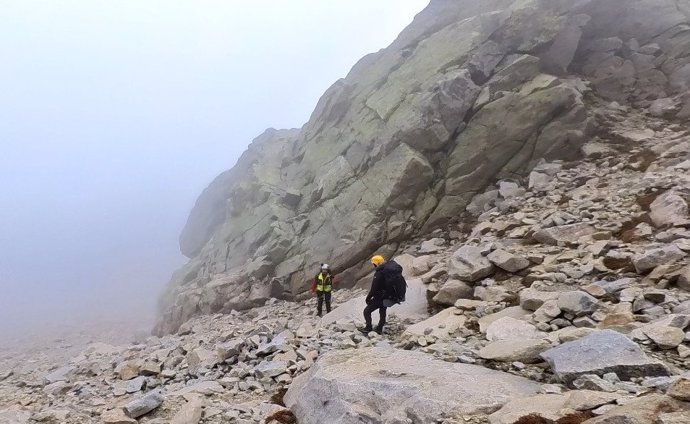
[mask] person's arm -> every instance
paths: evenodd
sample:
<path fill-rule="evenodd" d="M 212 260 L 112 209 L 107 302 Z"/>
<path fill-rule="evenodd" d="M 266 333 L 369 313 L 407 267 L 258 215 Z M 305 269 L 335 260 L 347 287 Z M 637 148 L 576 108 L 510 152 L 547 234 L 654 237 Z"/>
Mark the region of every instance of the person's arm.
<path fill-rule="evenodd" d="M 381 290 L 381 288 L 383 281 L 383 276 L 381 272 L 375 272 L 370 290 L 365 301 L 369 303 L 376 297 Z"/>

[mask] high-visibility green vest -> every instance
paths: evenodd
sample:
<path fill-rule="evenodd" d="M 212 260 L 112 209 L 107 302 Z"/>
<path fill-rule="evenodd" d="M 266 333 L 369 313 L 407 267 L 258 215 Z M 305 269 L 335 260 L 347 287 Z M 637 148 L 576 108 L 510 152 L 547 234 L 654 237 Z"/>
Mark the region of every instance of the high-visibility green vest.
<path fill-rule="evenodd" d="M 316 287 L 316 291 L 321 292 L 331 292 L 333 285 L 333 276 L 329 274 L 319 273 L 316 277 L 317 283 Z"/>

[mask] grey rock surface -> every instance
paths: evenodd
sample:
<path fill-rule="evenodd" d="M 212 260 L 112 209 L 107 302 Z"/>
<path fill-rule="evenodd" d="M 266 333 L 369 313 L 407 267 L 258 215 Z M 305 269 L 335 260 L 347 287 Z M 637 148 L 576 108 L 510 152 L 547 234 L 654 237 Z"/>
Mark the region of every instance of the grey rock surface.
<path fill-rule="evenodd" d="M 160 391 L 152 391 L 144 395 L 131 401 L 124 406 L 124 410 L 127 415 L 132 418 L 137 418 L 147 414 L 160 406 L 164 401 L 164 397 Z"/>
<path fill-rule="evenodd" d="M 577 377 L 587 374 L 595 374 L 600 376 L 613 371 L 622 379 L 627 380 L 634 377 L 657 376 L 670 375 L 670 370 L 661 362 L 648 358 L 638 345 L 620 333 L 610 330 L 603 330 L 594 332 L 578 340 L 562 344 L 541 354 L 542 358 L 547 361 L 555 374 L 566 384 L 571 384 Z"/>
<path fill-rule="evenodd" d="M 493 412 L 507 402 L 511 397 L 532 395 L 538 391 L 538 385 L 525 379 L 475 366 L 462 364 L 453 364 L 431 359 L 422 354 L 385 347 L 364 350 L 329 353 L 320 359 L 309 372 L 297 378 L 290 387 L 285 398 L 286 404 L 303 424 L 332 423 L 352 423 L 364 420 L 372 422 L 390 422 L 395 419 L 404 419 L 411 410 L 421 422 L 433 422 L 445 414 L 467 414 Z M 324 402 L 328 402 L 329 408 L 320 407 Z"/>

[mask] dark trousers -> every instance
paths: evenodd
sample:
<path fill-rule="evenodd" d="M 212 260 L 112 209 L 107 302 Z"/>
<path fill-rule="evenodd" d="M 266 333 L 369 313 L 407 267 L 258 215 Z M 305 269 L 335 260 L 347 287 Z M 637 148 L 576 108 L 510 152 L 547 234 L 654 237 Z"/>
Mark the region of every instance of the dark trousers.
<path fill-rule="evenodd" d="M 386 320 L 386 314 L 387 308 L 384 306 L 382 301 L 373 301 L 368 303 L 366 307 L 363 312 L 367 330 L 372 328 L 372 314 L 375 310 L 379 309 L 379 322 L 377 326 L 378 330 L 382 330 L 385 324 Z"/>
<path fill-rule="evenodd" d="M 331 292 L 317 292 L 317 301 L 318 299 L 317 308 L 317 312 L 318 316 L 322 316 L 323 306 L 325 300 L 327 314 L 331 312 Z"/>

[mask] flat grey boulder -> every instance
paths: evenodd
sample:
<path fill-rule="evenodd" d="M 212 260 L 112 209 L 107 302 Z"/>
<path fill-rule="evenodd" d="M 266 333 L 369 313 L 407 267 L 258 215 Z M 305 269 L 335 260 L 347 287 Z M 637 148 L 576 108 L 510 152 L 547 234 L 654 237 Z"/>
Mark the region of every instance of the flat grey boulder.
<path fill-rule="evenodd" d="M 589 236 L 595 232 L 595 228 L 590 225 L 585 223 L 577 223 L 573 224 L 553 227 L 543 229 L 536 232 L 533 236 L 534 239 L 541 243 L 549 245 L 557 245 L 563 243 L 575 243 L 581 238 Z"/>
<path fill-rule="evenodd" d="M 637 255 L 633 259 L 633 265 L 638 273 L 643 274 L 648 272 L 661 265 L 674 262 L 684 257 L 687 254 L 673 244 L 663 246 L 645 251 Z"/>
<path fill-rule="evenodd" d="M 45 385 L 54 383 L 60 381 L 68 381 L 71 374 L 73 374 L 76 370 L 76 368 L 72 366 L 63 366 L 53 371 L 44 377 L 44 381 Z"/>
<path fill-rule="evenodd" d="M 638 345 L 623 335 L 613 330 L 604 330 L 594 332 L 580 339 L 562 344 L 541 354 L 542 358 L 547 361 L 555 375 L 562 381 L 569 385 L 581 375 L 592 374 L 602 376 L 607 373 L 614 372 L 623 380 L 629 380 L 634 377 L 669 376 L 671 371 L 662 362 L 648 358 Z"/>
<path fill-rule="evenodd" d="M 503 362 L 512 362 L 517 361 L 525 363 L 534 363 L 541 362 L 540 354 L 552 346 L 547 340 L 531 339 L 509 339 L 507 340 L 501 340 L 490 343 L 480 350 L 478 354 L 482 359 L 493 360 Z"/>
<path fill-rule="evenodd" d="M 444 283 L 437 294 L 431 299 L 438 304 L 448 306 L 454 305 L 457 300 L 462 299 L 468 299 L 472 298 L 474 292 L 473 288 L 463 281 L 451 279 Z"/>
<path fill-rule="evenodd" d="M 660 227 L 667 225 L 673 225 L 687 223 L 688 221 L 688 206 L 685 200 L 679 194 L 672 191 L 669 191 L 657 197 L 650 205 L 650 217 L 655 226 Z"/>
<path fill-rule="evenodd" d="M 541 339 L 545 334 L 539 332 L 535 326 L 525 321 L 507 316 L 498 319 L 490 324 L 486 328 L 486 339 L 490 341 L 494 341 L 518 339 Z"/>
<path fill-rule="evenodd" d="M 556 292 L 546 292 L 531 288 L 528 288 L 521 291 L 519 295 L 520 299 L 520 306 L 524 309 L 530 311 L 535 311 L 541 307 L 545 302 L 558 299 L 560 293 Z"/>
<path fill-rule="evenodd" d="M 468 282 L 474 282 L 490 275 L 494 270 L 494 266 L 487 258 L 482 255 L 480 248 L 473 246 L 465 245 L 456 250 L 451 257 L 449 267 L 449 275 Z"/>
<path fill-rule="evenodd" d="M 10 408 L 11 409 L 0 410 L 0 421 L 4 424 L 28 424 L 31 417 L 31 413 L 20 409 Z"/>
<path fill-rule="evenodd" d="M 275 377 L 286 372 L 288 367 L 288 363 L 284 361 L 263 361 L 255 367 L 255 372 L 259 378 L 267 377 Z"/>
<path fill-rule="evenodd" d="M 411 337 L 420 337 L 430 335 L 438 339 L 448 339 L 454 333 L 463 327 L 467 319 L 464 315 L 460 314 L 461 311 L 456 308 L 452 307 L 446 309 L 431 317 L 425 320 L 410 326 L 406 329 L 404 335 Z"/>
<path fill-rule="evenodd" d="M 259 355 L 264 356 L 269 354 L 280 350 L 284 350 L 289 348 L 288 344 L 288 340 L 294 338 L 293 334 L 289 331 L 286 330 L 275 336 L 271 341 L 266 343 L 259 346 L 256 353 Z"/>
<path fill-rule="evenodd" d="M 514 273 L 527 268 L 530 264 L 529 260 L 523 257 L 513 254 L 501 249 L 497 249 L 489 254 L 487 258 L 495 265 L 506 271 Z"/>
<path fill-rule="evenodd" d="M 590 295 L 582 291 L 577 290 L 575 291 L 564 292 L 559 295 L 557 303 L 558 307 L 564 312 L 573 314 L 577 316 L 581 316 L 590 314 L 596 311 L 599 306 L 597 299 Z"/>
<path fill-rule="evenodd" d="M 527 379 L 477 366 L 439 361 L 423 353 L 396 349 L 386 345 L 372 348 L 344 351 L 332 351 L 321 357 L 311 369 L 294 380 L 285 397 L 285 403 L 295 414 L 300 424 L 340 424 L 405 422 L 412 413 L 416 422 L 432 423 L 444 416 L 455 414 L 469 415 L 491 413 L 499 409 L 512 398 L 530 396 L 537 393 L 541 386 Z"/>

